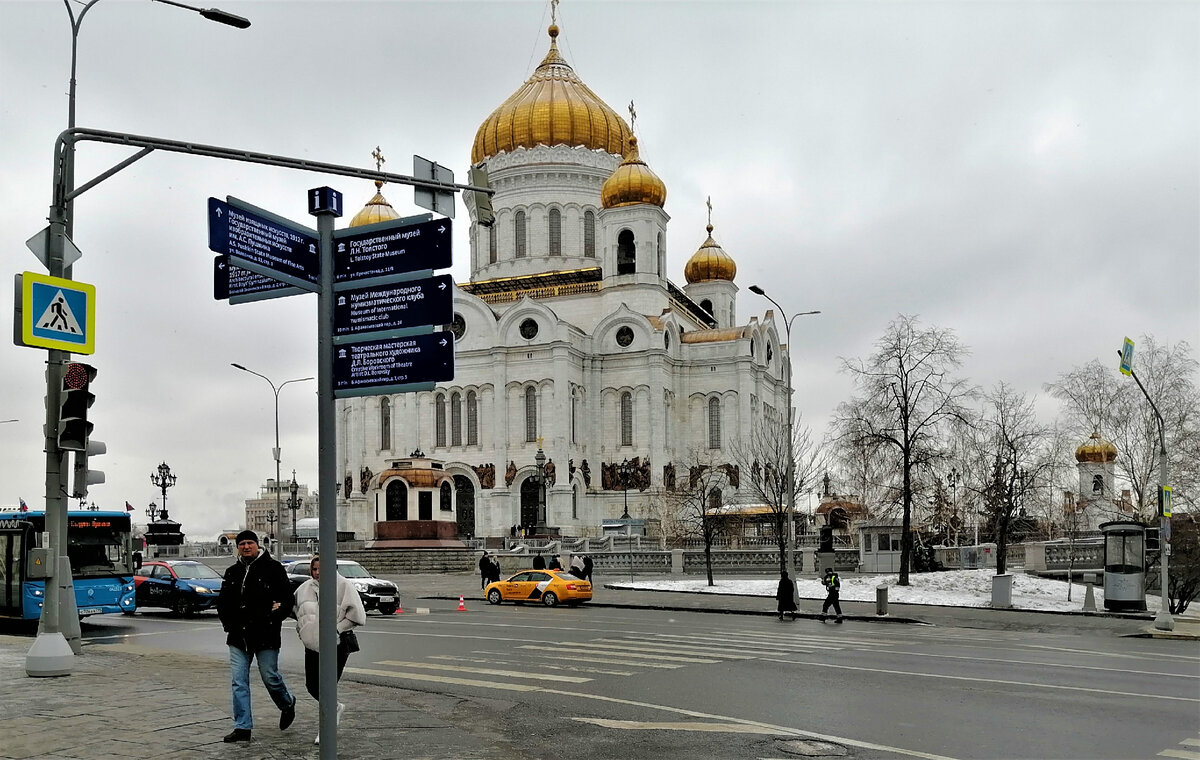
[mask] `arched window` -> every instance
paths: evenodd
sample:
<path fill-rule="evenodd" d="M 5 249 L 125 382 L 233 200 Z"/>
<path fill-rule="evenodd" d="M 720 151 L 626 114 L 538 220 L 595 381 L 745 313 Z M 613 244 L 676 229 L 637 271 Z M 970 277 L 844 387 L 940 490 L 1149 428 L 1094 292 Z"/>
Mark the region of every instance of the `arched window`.
<path fill-rule="evenodd" d="M 709 449 L 717 449 L 721 448 L 721 408 L 720 399 L 716 397 L 711 397 L 708 403 L 708 415 Z"/>
<path fill-rule="evenodd" d="M 514 222 L 515 246 L 515 258 L 521 258 L 527 256 L 526 215 L 523 210 L 516 211 Z"/>
<path fill-rule="evenodd" d="M 617 275 L 634 274 L 636 270 L 636 265 L 635 242 L 633 233 L 629 230 L 623 230 L 618 237 L 617 266 Z"/>
<path fill-rule="evenodd" d="M 435 399 L 435 445 L 443 448 L 446 444 L 446 400 L 444 394 L 438 393 Z"/>
<path fill-rule="evenodd" d="M 715 488 L 709 493 L 708 500 L 708 510 L 719 510 L 722 506 L 723 495 L 719 488 Z"/>
<path fill-rule="evenodd" d="M 450 396 L 451 446 L 462 446 L 462 420 L 461 397 L 460 393 L 456 391 Z"/>
<path fill-rule="evenodd" d="M 496 225 L 494 224 L 488 227 L 488 238 L 489 264 L 496 263 L 498 259 L 497 230 Z"/>
<path fill-rule="evenodd" d="M 537 401 L 536 390 L 534 386 L 527 386 L 525 389 L 525 442 L 532 442 L 537 440 Z"/>
<path fill-rule="evenodd" d="M 391 418 L 390 401 L 387 397 L 383 397 L 380 402 L 380 429 L 381 433 L 380 446 L 381 450 L 390 450 L 391 446 Z"/>
<path fill-rule="evenodd" d="M 699 303 L 701 308 L 709 314 L 713 316 L 713 306 L 711 300 L 705 299 Z"/>
<path fill-rule="evenodd" d="M 589 210 L 584 213 L 584 256 L 594 258 L 596 255 L 596 251 L 595 236 L 596 238 L 595 213 Z"/>
<path fill-rule="evenodd" d="M 663 232 L 659 231 L 657 235 L 657 250 L 658 272 L 660 275 L 665 273 L 665 241 Z"/>
<path fill-rule="evenodd" d="M 440 509 L 443 511 L 452 511 L 453 507 L 452 498 L 452 489 L 449 482 L 443 482 L 439 488 L 440 500 Z"/>
<path fill-rule="evenodd" d="M 633 446 L 633 407 L 632 394 L 627 391 L 621 394 L 620 401 L 620 424 L 621 446 Z"/>
<path fill-rule="evenodd" d="M 578 519 L 578 506 L 579 492 L 577 487 L 572 487 L 572 519 Z"/>
<path fill-rule="evenodd" d="M 579 402 L 578 395 L 573 393 L 571 399 L 571 415 L 570 420 L 571 430 L 570 428 L 571 442 L 573 444 L 578 442 L 578 408 Z"/>
<path fill-rule="evenodd" d="M 555 208 L 550 210 L 549 215 L 549 255 L 554 256 L 561 256 L 561 213 L 559 209 Z"/>
<path fill-rule="evenodd" d="M 478 418 L 478 404 L 476 391 L 468 391 L 466 400 L 467 410 L 467 445 L 478 445 L 479 441 Z"/>

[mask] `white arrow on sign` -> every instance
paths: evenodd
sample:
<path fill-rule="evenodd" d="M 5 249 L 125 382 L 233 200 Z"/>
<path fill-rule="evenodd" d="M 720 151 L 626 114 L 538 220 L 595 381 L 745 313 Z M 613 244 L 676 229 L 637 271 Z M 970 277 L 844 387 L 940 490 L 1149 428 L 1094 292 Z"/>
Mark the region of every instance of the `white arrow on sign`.
<path fill-rule="evenodd" d="M 45 227 L 28 240 L 26 241 L 26 245 L 41 263 L 49 268 L 47 254 L 48 240 L 50 231 L 49 227 Z M 70 238 L 64 234 L 63 267 L 70 266 L 83 255 Z"/>
<path fill-rule="evenodd" d="M 440 345 L 444 346 L 447 345 L 447 341 L 443 338 L 440 342 Z"/>
<path fill-rule="evenodd" d="M 223 216 L 223 211 L 219 206 L 214 209 L 214 210 L 217 215 L 219 218 Z"/>
<path fill-rule="evenodd" d="M 446 229 L 444 225 L 438 228 L 439 233 L 444 233 Z"/>
<path fill-rule="evenodd" d="M 445 282 L 441 282 L 438 286 L 440 290 L 444 290 L 447 286 Z"/>

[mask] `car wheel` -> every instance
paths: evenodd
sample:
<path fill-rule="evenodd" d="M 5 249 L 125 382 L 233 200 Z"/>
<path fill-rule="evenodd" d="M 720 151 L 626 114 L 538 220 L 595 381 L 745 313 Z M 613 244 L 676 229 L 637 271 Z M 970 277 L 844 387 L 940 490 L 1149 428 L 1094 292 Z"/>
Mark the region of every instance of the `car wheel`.
<path fill-rule="evenodd" d="M 135 615 L 136 610 L 134 609 L 124 609 L 123 608 L 122 613 L 126 615 L 131 616 Z"/>
<path fill-rule="evenodd" d="M 384 615 L 391 615 L 395 614 L 396 610 L 398 609 L 398 605 L 384 605 L 379 608 L 380 613 Z"/>
<path fill-rule="evenodd" d="M 502 596 L 501 592 L 497 589 L 493 589 L 488 593 L 487 598 L 490 603 L 494 605 L 498 605 L 502 603 Z"/>
<path fill-rule="evenodd" d="M 553 607 L 557 606 L 559 600 L 556 594 L 552 592 L 547 592 L 543 594 L 542 599 L 543 604 L 548 607 Z"/>

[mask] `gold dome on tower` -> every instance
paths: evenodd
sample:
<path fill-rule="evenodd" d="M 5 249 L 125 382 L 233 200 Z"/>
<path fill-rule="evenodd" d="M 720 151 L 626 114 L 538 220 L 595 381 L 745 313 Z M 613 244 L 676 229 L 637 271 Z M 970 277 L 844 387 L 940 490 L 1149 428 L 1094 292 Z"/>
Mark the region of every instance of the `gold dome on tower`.
<path fill-rule="evenodd" d="M 400 214 L 395 210 L 381 193 L 382 182 L 376 181 L 377 192 L 357 214 L 353 217 L 348 226 L 355 227 L 389 221 L 400 218 Z"/>
<path fill-rule="evenodd" d="M 661 208 L 665 204 L 666 188 L 662 181 L 639 156 L 636 137 L 631 137 L 625 159 L 604 183 L 601 190 L 602 207 L 606 209 L 638 204 L 652 204 Z"/>
<path fill-rule="evenodd" d="M 692 256 L 685 266 L 684 273 L 686 281 L 690 284 L 705 281 L 719 280 L 734 281 L 738 267 L 731 256 L 724 251 L 712 236 L 713 227 L 710 222 L 706 228 L 709 237 Z"/>
<path fill-rule="evenodd" d="M 511 152 L 519 147 L 551 146 L 558 145 L 579 146 L 621 155 L 631 133 L 623 119 L 588 88 L 557 50 L 558 25 L 552 23 L 548 31 L 551 40 L 549 52 L 528 80 L 490 115 L 478 129 L 473 146 L 471 161 L 476 164 L 501 152 Z"/>
<path fill-rule="evenodd" d="M 1118 455 L 1115 445 L 1101 437 L 1098 432 L 1094 432 L 1087 441 L 1076 449 L 1075 456 L 1078 462 L 1106 463 L 1115 461 Z"/>

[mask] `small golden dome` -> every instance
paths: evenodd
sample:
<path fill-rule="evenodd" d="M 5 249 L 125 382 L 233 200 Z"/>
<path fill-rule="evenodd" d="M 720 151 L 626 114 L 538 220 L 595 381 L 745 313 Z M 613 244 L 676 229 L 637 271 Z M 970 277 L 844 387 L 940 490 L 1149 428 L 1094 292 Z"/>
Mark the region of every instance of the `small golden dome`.
<path fill-rule="evenodd" d="M 629 139 L 629 149 L 625 159 L 604 183 L 601 190 L 602 207 L 606 209 L 638 204 L 652 204 L 661 208 L 665 204 L 666 188 L 662 181 L 639 157 L 636 136 Z"/>
<path fill-rule="evenodd" d="M 698 282 L 716 280 L 724 280 L 732 282 L 735 278 L 737 270 L 736 263 L 717 243 L 711 235 L 713 227 L 710 223 L 706 228 L 709 234 L 707 239 L 685 265 L 684 273 L 686 281 L 690 284 Z"/>
<path fill-rule="evenodd" d="M 382 182 L 376 181 L 377 193 L 353 218 L 349 223 L 349 227 L 357 227 L 401 218 L 399 214 L 381 194 Z"/>
<path fill-rule="evenodd" d="M 1098 432 L 1094 432 L 1088 441 L 1077 448 L 1075 455 L 1078 462 L 1087 462 L 1102 463 L 1113 462 L 1117 458 L 1118 452 L 1114 444 L 1102 438 Z"/>
<path fill-rule="evenodd" d="M 556 42 L 559 30 L 556 24 L 549 26 L 550 50 L 530 78 L 486 119 L 478 129 L 472 149 L 472 164 L 476 164 L 501 152 L 511 152 L 519 147 L 531 148 L 540 145 L 558 145 L 579 146 L 621 155 L 631 133 L 623 119 L 588 88 L 559 53 Z"/>

